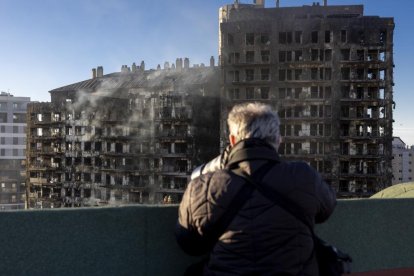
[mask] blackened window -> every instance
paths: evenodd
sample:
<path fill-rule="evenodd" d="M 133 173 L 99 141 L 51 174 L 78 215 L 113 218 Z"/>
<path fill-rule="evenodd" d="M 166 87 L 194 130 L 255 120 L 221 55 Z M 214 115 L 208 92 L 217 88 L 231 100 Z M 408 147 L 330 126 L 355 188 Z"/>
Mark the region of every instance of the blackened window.
<path fill-rule="evenodd" d="M 311 42 L 314 43 L 318 43 L 318 31 L 313 31 L 311 34 Z"/>
<path fill-rule="evenodd" d="M 269 99 L 269 94 L 270 88 L 268 87 L 261 87 L 260 90 L 261 99 Z"/>
<path fill-rule="evenodd" d="M 270 43 L 269 35 L 267 34 L 261 34 L 260 40 L 262 44 L 267 45 L 271 44 Z"/>
<path fill-rule="evenodd" d="M 331 41 L 331 31 L 325 31 L 325 43 L 330 43 Z"/>
<path fill-rule="evenodd" d="M 254 33 L 247 33 L 246 36 L 246 45 L 254 45 Z"/>
<path fill-rule="evenodd" d="M 246 54 L 246 62 L 249 63 L 253 63 L 254 61 L 254 51 L 247 51 Z"/>
<path fill-rule="evenodd" d="M 246 72 L 246 79 L 244 80 L 249 81 L 253 81 L 254 79 L 254 70 L 252 69 L 246 69 L 245 74 Z"/>
<path fill-rule="evenodd" d="M 233 34 L 227 34 L 227 41 L 229 46 L 234 45 L 234 38 Z"/>
<path fill-rule="evenodd" d="M 302 43 L 302 31 L 295 31 L 295 43 L 299 43 L 298 44 Z"/>
<path fill-rule="evenodd" d="M 246 99 L 254 99 L 254 87 L 247 87 L 246 90 Z"/>
<path fill-rule="evenodd" d="M 282 44 L 286 44 L 287 38 L 286 39 L 286 35 L 287 37 L 286 32 L 279 32 L 279 43 Z"/>
<path fill-rule="evenodd" d="M 347 41 L 347 31 L 345 30 L 341 30 L 341 41 L 342 43 L 346 43 Z"/>

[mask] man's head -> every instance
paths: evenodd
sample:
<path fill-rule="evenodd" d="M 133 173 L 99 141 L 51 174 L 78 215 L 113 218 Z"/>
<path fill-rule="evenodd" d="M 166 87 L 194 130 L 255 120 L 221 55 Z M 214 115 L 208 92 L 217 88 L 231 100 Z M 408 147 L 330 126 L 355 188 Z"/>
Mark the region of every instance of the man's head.
<path fill-rule="evenodd" d="M 279 128 L 280 122 L 277 112 L 272 110 L 269 105 L 258 103 L 248 103 L 234 106 L 228 116 L 227 120 L 230 133 L 229 137 L 231 146 L 241 140 L 249 138 L 256 138 L 264 140 L 273 146 L 277 150 L 281 141 Z"/>

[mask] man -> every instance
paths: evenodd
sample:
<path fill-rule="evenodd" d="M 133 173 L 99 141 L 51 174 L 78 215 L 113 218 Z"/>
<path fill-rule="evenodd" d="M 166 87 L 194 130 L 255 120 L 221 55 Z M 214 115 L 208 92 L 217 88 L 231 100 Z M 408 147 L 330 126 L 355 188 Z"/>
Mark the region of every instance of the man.
<path fill-rule="evenodd" d="M 212 241 L 211 237 L 218 225 L 220 220 L 227 212 L 232 201 L 243 186 L 248 184 L 245 179 L 231 172 L 231 170 L 238 170 L 249 176 L 254 180 L 261 179 L 259 185 L 263 185 L 295 204 L 311 225 L 325 221 L 332 213 L 336 204 L 335 194 L 316 171 L 304 162 L 285 162 L 279 159 L 277 152 L 281 139 L 279 131 L 279 119 L 277 113 L 267 105 L 255 103 L 234 106 L 228 116 L 229 138 L 231 148 L 223 169 L 204 173 L 190 182 L 180 205 L 177 233 L 177 240 L 183 250 L 192 255 L 200 255 L 209 252 L 209 258 L 203 269 L 204 275 L 318 275 L 318 270 L 313 251 L 313 238 L 310 228 L 291 213 L 277 204 L 262 192 L 256 189 L 249 196 L 217 239 Z M 265 172 L 259 168 L 266 168 Z"/>

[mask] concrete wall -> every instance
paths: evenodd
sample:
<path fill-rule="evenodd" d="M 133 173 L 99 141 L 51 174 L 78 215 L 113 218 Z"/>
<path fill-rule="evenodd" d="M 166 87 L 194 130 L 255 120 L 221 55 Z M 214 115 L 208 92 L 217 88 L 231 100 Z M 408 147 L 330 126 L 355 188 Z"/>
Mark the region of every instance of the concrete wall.
<path fill-rule="evenodd" d="M 185 267 L 194 260 L 181 252 L 175 242 L 173 231 L 177 214 L 177 206 L 130 206 L 130 207 L 36 211 L 0 212 L 0 275 L 181 275 Z M 414 268 L 414 199 L 384 200 L 362 200 L 340 201 L 336 211 L 328 223 L 317 228 L 321 236 L 352 255 L 354 259 L 354 271 L 366 271 L 405 267 Z"/>

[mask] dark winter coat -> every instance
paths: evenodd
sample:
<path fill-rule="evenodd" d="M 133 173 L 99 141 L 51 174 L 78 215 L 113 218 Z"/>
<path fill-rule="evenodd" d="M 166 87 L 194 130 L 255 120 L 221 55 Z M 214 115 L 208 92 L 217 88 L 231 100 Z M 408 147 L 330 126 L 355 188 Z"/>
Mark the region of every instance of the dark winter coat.
<path fill-rule="evenodd" d="M 317 268 L 313 253 L 313 242 L 312 235 L 308 227 L 289 213 L 255 190 L 239 211 L 225 231 L 216 243 L 210 253 L 209 260 L 204 270 L 205 275 L 318 275 Z M 232 166 L 240 166 L 246 174 L 251 175 L 270 159 L 278 160 L 265 175 L 260 185 L 266 185 L 293 201 L 300 207 L 311 225 L 323 222 L 331 215 L 336 204 L 335 194 L 316 171 L 304 162 L 285 162 L 278 159 L 277 153 L 273 148 L 257 139 L 243 140 L 234 146 L 230 153 L 228 163 Z M 202 175 L 189 183 L 180 205 L 177 238 L 178 242 L 184 251 L 193 255 L 205 254 L 208 247 L 206 237 L 218 220 L 226 210 L 232 199 L 243 185 L 247 185 L 243 179 L 224 169 Z"/>

